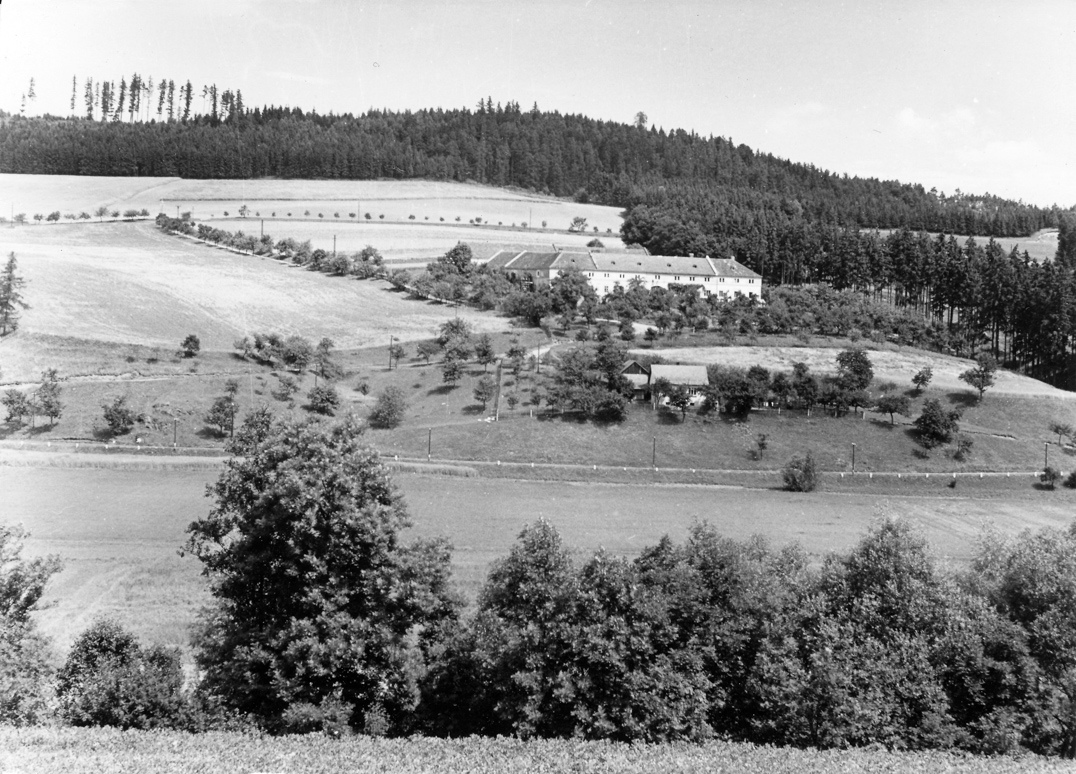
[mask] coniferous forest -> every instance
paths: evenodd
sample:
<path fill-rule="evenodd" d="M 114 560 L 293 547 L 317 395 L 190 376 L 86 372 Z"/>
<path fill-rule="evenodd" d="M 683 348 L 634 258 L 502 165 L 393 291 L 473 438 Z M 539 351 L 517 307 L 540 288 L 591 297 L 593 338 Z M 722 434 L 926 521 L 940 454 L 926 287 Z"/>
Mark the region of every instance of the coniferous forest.
<path fill-rule="evenodd" d="M 86 79 L 80 101 L 78 81 L 72 81 L 71 117 L 27 118 L 0 112 L 0 173 L 219 178 L 434 179 L 508 186 L 625 209 L 621 237 L 658 255 L 731 255 L 762 275 L 767 286 L 821 283 L 870 293 L 945 325 L 961 343 L 954 351 L 961 354 L 987 347 L 1010 364 L 1063 384 L 1065 364 L 1076 341 L 1076 216 L 1056 206 L 1043 208 L 988 195 L 944 194 L 921 185 L 851 177 L 775 157 L 726 138 L 655 128 L 641 112 L 633 124 L 604 121 L 479 99 L 476 108 L 334 115 L 283 107 L 246 108 L 241 92 L 206 85 L 197 95 L 190 82 L 144 79 L 136 74 L 118 85 Z M 1039 229 L 1061 227 L 1058 261 L 1039 265 L 1015 250 L 1007 253 L 989 238 L 1027 236 Z M 931 234 L 975 236 L 974 242 Z"/>

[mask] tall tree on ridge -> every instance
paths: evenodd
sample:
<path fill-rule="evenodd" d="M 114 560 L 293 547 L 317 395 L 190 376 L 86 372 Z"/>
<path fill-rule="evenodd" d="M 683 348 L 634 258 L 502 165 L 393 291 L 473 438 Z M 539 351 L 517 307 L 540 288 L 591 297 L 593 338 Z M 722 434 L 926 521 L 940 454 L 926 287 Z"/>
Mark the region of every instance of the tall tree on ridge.
<path fill-rule="evenodd" d="M 85 82 L 84 93 L 84 102 L 86 110 L 85 117 L 89 120 L 93 120 L 94 115 L 95 95 L 93 78 L 87 77 Z"/>
<path fill-rule="evenodd" d="M 127 84 L 124 78 L 121 77 L 120 89 L 115 112 L 113 115 L 113 120 L 120 120 L 124 111 L 127 94 Z"/>

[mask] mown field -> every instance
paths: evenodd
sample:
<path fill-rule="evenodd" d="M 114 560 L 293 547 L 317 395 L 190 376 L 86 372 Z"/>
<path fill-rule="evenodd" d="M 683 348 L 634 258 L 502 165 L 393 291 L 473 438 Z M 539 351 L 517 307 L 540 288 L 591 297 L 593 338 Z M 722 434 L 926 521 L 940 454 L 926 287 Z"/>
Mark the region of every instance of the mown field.
<path fill-rule="evenodd" d="M 119 210 L 147 208 L 151 213 L 191 211 L 196 219 L 226 217 L 225 212 L 235 215 L 243 204 L 267 219 L 297 219 L 306 217 L 332 219 L 338 213 L 341 220 L 362 219 L 367 211 L 375 221 L 383 214 L 386 222 L 410 223 L 409 216 L 414 215 L 417 222 L 455 222 L 458 216 L 463 224 L 477 217 L 493 224 L 527 223 L 531 229 L 547 228 L 551 230 L 565 230 L 575 216 L 584 217 L 602 233 L 619 231 L 621 221 L 619 208 L 564 201 L 531 193 L 463 183 L 419 181 L 243 180 L 184 180 L 177 178 L 118 178 L 2 174 L 0 178 L 0 211 L 7 218 L 12 211 L 32 217 L 34 213 L 94 211 L 99 205 Z M 271 233 L 282 230 L 278 223 Z"/>
<path fill-rule="evenodd" d="M 758 533 L 776 545 L 797 541 L 819 561 L 827 551 L 851 548 L 873 520 L 886 513 L 913 519 L 923 528 L 939 558 L 957 568 L 969 561 L 984 523 L 1010 535 L 1024 529 L 1066 525 L 1072 520 L 1072 497 L 1053 493 L 981 491 L 971 484 L 951 493 L 940 480 L 934 489 L 946 497 L 931 497 L 930 490 L 904 495 L 853 492 L 787 493 L 776 488 L 746 489 L 732 487 L 532 481 L 397 473 L 394 477 L 406 499 L 414 524 L 410 537 L 446 537 L 452 542 L 454 578 L 464 595 L 473 600 L 493 560 L 506 555 L 524 525 L 541 517 L 551 522 L 582 557 L 602 547 L 616 555 L 633 556 L 666 534 L 680 542 L 694 522 L 706 520 L 730 537 L 744 539 Z M 56 553 L 64 557 L 67 568 L 51 583 L 38 621 L 62 651 L 98 615 L 114 616 L 144 639 L 185 647 L 190 623 L 207 597 L 196 559 L 179 556 L 187 525 L 212 507 L 204 488 L 217 477 L 219 463 L 211 459 L 167 459 L 0 452 L 0 490 L 5 493 L 4 522 L 21 524 L 32 533 L 25 547 L 32 556 Z"/>
<path fill-rule="evenodd" d="M 235 339 L 257 331 L 270 330 L 312 338 L 332 337 L 341 348 L 366 346 L 396 336 L 406 340 L 429 337 L 443 321 L 458 315 L 469 320 L 477 330 L 503 330 L 509 321 L 465 308 L 457 309 L 435 304 L 416 304 L 391 291 L 387 283 L 343 279 L 292 267 L 267 258 L 239 255 L 161 233 L 150 223 L 93 224 L 29 227 L 0 232 L 0 251 L 16 253 L 20 273 L 26 280 L 24 295 L 31 308 L 23 313 L 19 334 L 0 343 L 0 365 L 8 380 L 21 359 L 34 357 L 38 349 L 32 337 L 39 334 L 95 341 L 175 348 L 187 333 L 197 333 L 205 350 L 230 350 Z"/>
<path fill-rule="evenodd" d="M 879 750 L 819 751 L 718 742 L 704 744 L 649 745 L 574 741 L 523 741 L 505 738 L 444 740 L 428 738 L 396 740 L 361 737 L 333 739 L 318 735 L 283 737 L 214 733 L 196 736 L 175 732 L 122 732 L 110 729 L 14 729 L 0 726 L 0 770 L 28 774 L 87 774 L 101 772 L 152 774 L 231 774 L 235 772 L 286 772 L 293 774 L 340 772 L 444 773 L 583 772 L 658 774 L 665 772 L 719 772 L 731 774 L 908 774 L 924 772 L 1027 774 L 1070 771 L 1072 763 L 1029 756 L 1018 758 L 985 758 L 933 753 L 904 753 Z"/>
<path fill-rule="evenodd" d="M 386 260 L 396 267 L 423 267 L 459 242 L 465 242 L 470 246 L 476 260 L 483 262 L 500 250 L 552 250 L 554 245 L 560 248 L 585 249 L 586 243 L 598 236 L 605 247 L 620 248 L 624 246 L 618 237 L 609 235 L 554 233 L 542 230 L 526 230 L 482 226 L 454 225 L 435 223 L 404 224 L 397 222 L 288 219 L 264 221 L 264 231 L 277 239 L 288 237 L 301 241 L 310 240 L 312 247 L 332 251 L 335 236 L 337 251 L 357 252 L 368 245 L 376 247 Z M 253 217 L 246 219 L 231 218 L 213 222 L 214 226 L 232 232 L 259 234 L 263 226 L 260 219 Z"/>

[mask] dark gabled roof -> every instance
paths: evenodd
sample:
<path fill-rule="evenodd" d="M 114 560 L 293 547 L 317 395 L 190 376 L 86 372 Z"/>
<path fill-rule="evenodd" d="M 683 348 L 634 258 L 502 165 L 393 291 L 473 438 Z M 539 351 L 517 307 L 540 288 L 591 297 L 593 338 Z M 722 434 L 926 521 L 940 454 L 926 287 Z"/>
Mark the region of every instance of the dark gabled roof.
<path fill-rule="evenodd" d="M 706 367 L 702 365 L 677 365 L 655 364 L 651 366 L 651 380 L 655 381 L 660 378 L 664 378 L 674 385 L 705 386 L 709 383 Z"/>
<path fill-rule="evenodd" d="M 499 270 L 534 271 L 574 269 L 594 271 L 594 264 L 588 252 L 568 252 L 564 251 L 554 252 L 522 251 L 518 252 L 500 251 L 489 260 L 487 265 L 490 269 Z"/>

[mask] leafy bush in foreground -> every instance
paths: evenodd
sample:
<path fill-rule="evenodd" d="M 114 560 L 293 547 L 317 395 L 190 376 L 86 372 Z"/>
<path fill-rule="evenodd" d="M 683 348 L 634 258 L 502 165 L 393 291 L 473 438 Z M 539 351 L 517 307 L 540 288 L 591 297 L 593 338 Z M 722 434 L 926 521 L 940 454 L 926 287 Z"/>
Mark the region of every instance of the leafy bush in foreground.
<path fill-rule="evenodd" d="M 183 676 L 178 652 L 158 646 L 142 647 L 134 636 L 112 621 L 102 619 L 95 622 L 77 638 L 63 667 L 58 674 L 57 691 L 62 717 L 73 725 L 147 729 L 185 726 L 188 707 L 183 692 Z"/>

